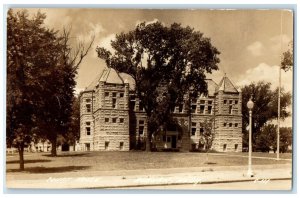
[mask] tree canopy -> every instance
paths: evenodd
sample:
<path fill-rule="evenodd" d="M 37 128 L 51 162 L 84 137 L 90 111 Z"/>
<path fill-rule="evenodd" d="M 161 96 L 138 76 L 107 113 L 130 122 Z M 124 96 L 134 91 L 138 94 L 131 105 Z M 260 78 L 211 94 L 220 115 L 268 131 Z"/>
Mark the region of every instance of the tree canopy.
<path fill-rule="evenodd" d="M 34 138 L 46 138 L 50 140 L 52 145 L 52 155 L 56 156 L 56 149 L 57 135 L 66 133 L 72 110 L 72 103 L 74 94 L 75 80 L 77 69 L 81 62 L 88 52 L 94 38 L 86 49 L 81 43 L 74 51 L 69 42 L 70 40 L 70 31 L 64 30 L 61 34 L 44 26 L 44 21 L 47 16 L 39 11 L 31 17 L 26 10 L 15 12 L 10 8 L 7 18 L 7 129 L 6 131 L 8 144 L 15 145 L 18 149 L 20 157 L 20 169 L 24 169 L 23 151 L 25 146 Z"/>
<path fill-rule="evenodd" d="M 168 27 L 159 22 L 148 24 L 144 22 L 136 26 L 134 30 L 116 35 L 116 39 L 110 42 L 114 51 L 109 51 L 101 46 L 96 48 L 99 58 L 104 59 L 108 67 L 112 67 L 118 71 L 127 73 L 133 77 L 136 83 L 136 93 L 144 108 L 148 117 L 149 126 L 155 126 L 154 123 L 159 123 L 163 124 L 168 117 L 169 119 L 170 110 L 174 108 L 176 104 L 182 103 L 186 95 L 194 97 L 201 93 L 207 93 L 207 85 L 205 81 L 205 73 L 210 73 L 214 70 L 218 69 L 219 60 L 218 56 L 220 53 L 211 43 L 210 39 L 202 35 L 204 34 L 188 26 L 184 27 L 177 23 L 173 23 Z M 150 138 L 155 129 L 151 127 L 148 131 L 148 139 Z"/>
<path fill-rule="evenodd" d="M 271 90 L 271 83 L 268 83 L 261 81 L 257 83 L 252 83 L 242 88 L 242 105 L 243 127 L 244 136 L 243 139 L 243 144 L 248 145 L 248 135 L 246 128 L 249 124 L 249 110 L 247 107 L 247 103 L 252 95 L 253 97 L 254 106 L 252 116 L 253 114 L 253 124 L 252 128 L 253 134 L 253 140 L 254 148 L 255 150 L 256 140 L 260 131 L 265 124 L 270 121 L 277 118 L 278 114 L 278 89 L 274 90 L 275 91 Z M 286 109 L 291 103 L 291 93 L 285 92 L 281 88 L 281 111 L 280 115 L 283 120 L 291 114 Z"/>
<path fill-rule="evenodd" d="M 264 125 L 260 131 L 260 132 L 257 137 L 256 148 L 258 150 L 262 152 L 268 152 L 272 150 L 272 151 L 276 152 L 277 146 L 277 126 L 273 124 L 267 124 L 265 125 Z M 289 127 L 281 127 L 280 130 L 280 152 L 284 152 L 283 153 L 288 151 L 288 147 L 291 146 L 292 142 L 292 129 Z"/>
<path fill-rule="evenodd" d="M 291 67 L 292 69 L 294 64 L 293 59 L 293 44 L 291 41 L 289 45 L 290 48 L 282 54 L 281 66 L 284 71 L 287 71 L 291 69 Z"/>
<path fill-rule="evenodd" d="M 31 141 L 33 128 L 36 127 L 36 122 L 38 113 L 37 111 L 45 98 L 41 93 L 44 93 L 45 84 L 44 86 L 45 78 L 49 75 L 49 71 L 58 56 L 56 33 L 52 30 L 43 27 L 43 22 L 46 16 L 39 12 L 33 17 L 29 19 L 29 15 L 26 10 L 15 13 L 10 9 L 8 12 L 7 25 L 7 134 L 8 142 L 12 142 L 18 149 L 20 156 L 20 160 L 23 164 L 20 164 L 20 168 L 24 170 L 23 156 L 23 150 L 25 145 Z"/>

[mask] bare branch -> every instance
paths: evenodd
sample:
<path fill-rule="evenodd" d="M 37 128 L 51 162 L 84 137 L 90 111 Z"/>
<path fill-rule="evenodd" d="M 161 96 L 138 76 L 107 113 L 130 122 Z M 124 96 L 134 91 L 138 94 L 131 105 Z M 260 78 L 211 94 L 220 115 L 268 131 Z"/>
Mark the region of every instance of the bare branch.
<path fill-rule="evenodd" d="M 95 39 L 95 35 L 93 35 L 91 39 L 91 43 L 90 41 L 88 48 L 85 50 L 84 46 L 81 42 L 81 44 L 79 44 L 79 48 L 81 48 L 80 58 L 79 59 L 77 63 L 73 68 L 73 69 L 72 73 L 76 71 L 81 63 L 83 59 L 88 53 L 93 44 Z"/>

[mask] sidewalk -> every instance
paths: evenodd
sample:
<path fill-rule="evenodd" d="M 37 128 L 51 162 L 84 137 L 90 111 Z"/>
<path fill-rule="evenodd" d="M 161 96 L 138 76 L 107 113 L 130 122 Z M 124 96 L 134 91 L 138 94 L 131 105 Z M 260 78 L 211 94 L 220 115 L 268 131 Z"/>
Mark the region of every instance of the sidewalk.
<path fill-rule="evenodd" d="M 208 167 L 203 168 L 199 167 L 191 168 L 161 169 L 152 169 L 123 171 L 109 171 L 109 174 L 99 171 L 90 172 L 85 177 L 70 173 L 64 177 L 55 177 L 59 175 L 50 176 L 48 179 L 33 179 L 29 180 L 25 179 L 17 179 L 12 176 L 7 175 L 7 182 L 6 184 L 7 188 L 24 188 L 55 189 L 78 188 L 120 188 L 127 187 L 150 186 L 166 185 L 187 184 L 205 184 L 216 183 L 237 182 L 244 181 L 263 182 L 266 180 L 270 180 L 291 179 L 292 177 L 291 165 L 282 165 L 282 167 L 269 165 L 253 165 L 254 177 L 247 176 L 247 166 L 221 167 L 208 168 Z"/>

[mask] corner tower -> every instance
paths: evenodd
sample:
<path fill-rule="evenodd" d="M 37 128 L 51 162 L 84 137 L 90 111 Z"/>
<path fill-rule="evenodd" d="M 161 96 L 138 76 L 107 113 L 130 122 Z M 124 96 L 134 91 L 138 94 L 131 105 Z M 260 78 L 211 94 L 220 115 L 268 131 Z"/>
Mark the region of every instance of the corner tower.
<path fill-rule="evenodd" d="M 213 148 L 218 151 L 225 152 L 242 152 L 242 112 L 241 108 L 242 104 L 241 92 L 230 80 L 225 73 L 225 75 L 219 83 L 215 93 L 216 97 L 216 134 Z"/>

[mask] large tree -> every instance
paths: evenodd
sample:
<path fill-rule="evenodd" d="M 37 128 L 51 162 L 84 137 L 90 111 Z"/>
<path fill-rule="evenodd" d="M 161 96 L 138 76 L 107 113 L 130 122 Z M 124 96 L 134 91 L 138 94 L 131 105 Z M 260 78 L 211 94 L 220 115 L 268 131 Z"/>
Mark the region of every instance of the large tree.
<path fill-rule="evenodd" d="M 256 146 L 259 151 L 266 152 L 272 151 L 276 152 L 277 148 L 277 126 L 273 124 L 267 124 L 263 126 L 258 135 L 257 138 Z M 289 127 L 281 127 L 280 130 L 280 152 L 284 153 L 288 151 L 288 147 L 291 146 L 292 142 L 292 129 Z"/>
<path fill-rule="evenodd" d="M 42 94 L 44 89 L 43 84 L 44 76 L 47 75 L 47 71 L 52 65 L 57 53 L 56 46 L 56 33 L 52 30 L 43 27 L 43 22 L 45 18 L 45 15 L 39 12 L 31 18 L 25 9 L 16 13 L 14 13 L 11 9 L 8 11 L 7 24 L 7 140 L 15 145 L 18 149 L 20 160 L 20 169 L 24 170 L 24 158 L 23 156 L 24 148 L 31 140 L 34 126 L 36 128 L 37 114 L 36 110 L 41 108 L 41 103 L 43 99 L 43 95 Z"/>
<path fill-rule="evenodd" d="M 258 150 L 262 152 L 269 152 L 273 147 L 274 151 L 276 150 L 277 138 L 276 133 L 277 135 L 277 126 L 273 124 L 267 124 L 263 126 L 257 136 L 256 143 L 256 150 Z"/>
<path fill-rule="evenodd" d="M 38 12 L 31 17 L 26 10 L 22 10 L 15 13 L 11 8 L 8 12 L 7 23 L 7 143 L 12 144 L 18 148 L 20 159 L 20 169 L 24 170 L 24 147 L 31 141 L 33 136 L 37 138 L 46 138 L 50 140 L 52 144 L 52 155 L 56 156 L 56 143 L 58 134 L 63 134 L 67 129 L 67 123 L 69 122 L 72 109 L 72 103 L 75 83 L 74 79 L 78 68 L 83 59 L 87 54 L 92 44 L 93 38 L 87 48 L 81 43 L 74 51 L 70 44 L 70 31 L 64 30 L 61 35 L 56 31 L 48 29 L 43 23 L 46 17 L 45 14 Z"/>
<path fill-rule="evenodd" d="M 248 146 L 248 132 L 246 128 L 249 124 L 249 110 L 247 107 L 247 103 L 252 95 L 253 97 L 254 106 L 252 116 L 253 114 L 253 123 L 252 127 L 253 137 L 253 141 L 254 149 L 256 149 L 256 141 L 258 136 L 261 129 L 267 122 L 277 118 L 278 114 L 278 89 L 273 91 L 271 88 L 271 83 L 268 83 L 261 81 L 257 83 L 252 83 L 242 88 L 242 105 L 243 127 L 243 142 L 244 146 Z M 286 109 L 291 103 L 291 95 L 289 92 L 285 92 L 281 88 L 281 119 L 283 120 L 291 114 Z"/>
<path fill-rule="evenodd" d="M 150 141 L 153 132 L 157 130 L 158 125 L 163 125 L 170 113 L 170 110 L 174 108 L 176 104 L 182 103 L 185 96 L 195 97 L 201 93 L 207 93 L 207 85 L 205 81 L 205 73 L 210 73 L 214 70 L 218 69 L 217 64 L 220 62 L 218 56 L 219 52 L 211 43 L 210 39 L 202 35 L 204 34 L 188 26 L 183 28 L 180 24 L 174 23 L 168 27 L 159 22 L 148 24 L 144 22 L 136 26 L 134 30 L 116 35 L 116 39 L 110 42 L 114 51 L 109 51 L 101 47 L 97 48 L 98 56 L 106 61 L 108 67 L 114 68 L 120 72 L 125 72 L 132 76 L 136 83 L 136 92 L 139 99 L 144 108 L 148 118 L 147 149 L 150 150 Z M 162 112 L 161 104 L 165 104 Z"/>
<path fill-rule="evenodd" d="M 64 29 L 60 35 L 57 35 L 57 49 L 58 53 L 56 58 L 56 62 L 53 62 L 53 66 L 47 70 L 47 75 L 43 77 L 45 80 L 43 85 L 44 89 L 43 95 L 44 99 L 42 103 L 43 108 L 39 114 L 39 121 L 42 133 L 45 134 L 50 141 L 52 146 L 51 153 L 52 157 L 57 155 L 57 141 L 58 135 L 66 136 L 68 131 L 70 122 L 72 122 L 71 118 L 73 109 L 72 108 L 74 97 L 74 89 L 76 84 L 75 79 L 78 68 L 90 49 L 94 40 L 93 36 L 87 46 L 80 42 L 76 47 L 72 47 L 71 38 L 71 29 Z"/>
<path fill-rule="evenodd" d="M 292 131 L 293 132 L 291 127 L 281 127 L 280 130 L 280 152 L 284 153 L 289 151 L 289 146 L 292 146 L 292 141 L 293 135 Z M 277 147 L 277 143 L 276 146 L 272 146 L 274 147 L 274 151 Z"/>

